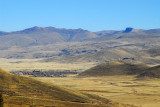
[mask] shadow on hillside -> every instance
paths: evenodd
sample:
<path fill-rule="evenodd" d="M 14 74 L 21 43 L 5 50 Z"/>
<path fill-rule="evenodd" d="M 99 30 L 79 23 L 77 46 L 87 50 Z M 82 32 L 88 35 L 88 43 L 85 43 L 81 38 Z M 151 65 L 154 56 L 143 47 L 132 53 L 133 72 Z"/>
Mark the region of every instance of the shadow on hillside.
<path fill-rule="evenodd" d="M 3 107 L 3 98 L 1 92 L 0 95 L 0 107 Z"/>

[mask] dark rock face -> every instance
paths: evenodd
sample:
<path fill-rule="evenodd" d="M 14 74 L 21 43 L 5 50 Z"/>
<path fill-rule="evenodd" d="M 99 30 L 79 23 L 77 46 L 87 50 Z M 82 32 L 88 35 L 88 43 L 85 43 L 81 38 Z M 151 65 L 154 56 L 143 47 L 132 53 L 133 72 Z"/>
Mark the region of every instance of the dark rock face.
<path fill-rule="evenodd" d="M 128 33 L 132 31 L 134 29 L 130 27 L 127 27 L 123 33 Z"/>

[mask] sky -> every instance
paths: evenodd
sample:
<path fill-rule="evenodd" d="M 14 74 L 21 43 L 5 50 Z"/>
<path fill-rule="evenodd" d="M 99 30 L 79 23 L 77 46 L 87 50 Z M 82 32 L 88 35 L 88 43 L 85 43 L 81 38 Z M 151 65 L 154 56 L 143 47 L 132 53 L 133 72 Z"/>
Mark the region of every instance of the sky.
<path fill-rule="evenodd" d="M 128 27 L 132 27 L 136 29 L 149 29 L 160 28 L 160 0 L 0 0 L 0 31 L 9 31 L 7 32 L 21 30 L 35 26 L 46 27 L 51 26 L 59 28 L 75 29 L 80 28 L 92 31 L 111 30 L 122 30 Z"/>

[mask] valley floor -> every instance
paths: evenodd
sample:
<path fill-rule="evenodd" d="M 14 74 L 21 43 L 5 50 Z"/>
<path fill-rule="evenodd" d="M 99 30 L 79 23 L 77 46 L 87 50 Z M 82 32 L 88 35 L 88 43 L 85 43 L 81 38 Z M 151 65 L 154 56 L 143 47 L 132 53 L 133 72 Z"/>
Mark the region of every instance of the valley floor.
<path fill-rule="evenodd" d="M 136 80 L 135 76 L 114 76 L 96 77 L 92 77 L 78 78 L 72 75 L 64 78 L 53 78 L 41 77 L 36 79 L 38 79 L 45 82 L 52 83 L 65 86 L 66 87 L 78 90 L 82 92 L 85 92 L 98 95 L 104 97 L 113 101 L 125 104 L 131 104 L 142 107 L 158 107 L 160 104 L 160 80 L 158 79 L 151 80 L 151 79 L 140 80 Z"/>
<path fill-rule="evenodd" d="M 45 71 L 52 70 L 66 70 L 83 71 L 92 67 L 95 66 L 95 63 L 92 62 L 88 63 L 78 62 L 80 63 L 65 63 L 49 62 L 42 62 L 43 59 L 10 59 L 0 58 L 0 68 L 4 69 L 8 71 L 20 71 L 27 70 L 31 71 L 36 70 L 41 70 Z"/>
<path fill-rule="evenodd" d="M 160 103 L 160 80 L 158 79 L 154 79 L 136 80 L 135 76 L 113 76 L 97 77 L 93 77 L 77 78 L 76 75 L 70 75 L 66 77 L 53 77 L 55 78 L 47 77 L 36 77 L 36 79 L 46 82 L 64 86 L 73 89 L 78 90 L 82 92 L 86 92 L 92 94 L 98 95 L 106 98 L 115 102 L 126 104 L 131 104 L 136 106 L 145 107 L 159 107 Z M 94 64 L 96 63 L 89 62 L 91 63 L 79 63 L 71 64 L 51 62 L 43 62 L 42 63 L 40 59 L 3 59 L 1 57 L 0 62 L 0 67 L 8 71 L 35 70 L 64 70 L 70 70 L 70 71 L 74 70 L 79 71 L 83 71 L 96 65 Z"/>

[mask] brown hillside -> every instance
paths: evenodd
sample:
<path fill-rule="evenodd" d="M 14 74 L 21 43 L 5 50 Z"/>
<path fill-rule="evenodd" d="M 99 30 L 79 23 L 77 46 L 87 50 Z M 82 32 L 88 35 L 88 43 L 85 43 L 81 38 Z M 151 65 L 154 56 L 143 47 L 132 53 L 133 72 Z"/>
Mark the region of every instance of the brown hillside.
<path fill-rule="evenodd" d="M 109 100 L 94 96 L 85 94 L 81 94 L 80 92 L 72 91 L 68 89 L 55 85 L 50 85 L 36 80 L 31 78 L 14 75 L 4 71 L 5 70 L 0 69 L 0 93 L 2 93 L 4 102 L 4 105 L 7 107 L 15 106 L 18 107 L 21 105 L 22 107 L 22 105 L 26 107 L 33 105 L 37 107 L 48 106 L 50 107 L 54 105 L 54 106 L 59 107 L 75 107 L 75 106 L 79 107 L 83 106 L 84 107 L 100 107 L 96 104 L 90 104 L 92 103 L 90 102 L 95 103 L 99 102 L 97 101 L 102 99 L 106 101 L 107 104 L 109 101 Z M 104 107 L 102 106 L 106 104 L 102 104 L 101 106 Z"/>
<path fill-rule="evenodd" d="M 15 75 L 13 75 L 2 70 L 0 70 L 0 83 L 1 89 L 3 92 L 5 94 L 9 96 L 23 96 L 43 98 L 58 100 L 67 101 L 77 101 L 75 100 L 82 102 L 88 102 L 87 99 L 87 98 L 80 97 L 80 96 L 70 92 L 55 85 L 50 86 L 50 85 L 44 83 L 39 81 L 37 81 L 31 78 L 23 77 Z"/>
<path fill-rule="evenodd" d="M 101 64 L 94 67 L 83 72 L 78 75 L 81 76 L 102 76 L 117 75 L 134 75 L 142 73 L 144 70 L 148 68 L 147 66 L 143 65 L 139 65 L 131 64 L 123 62 L 113 62 L 111 63 Z"/>
<path fill-rule="evenodd" d="M 148 77 L 151 78 L 160 78 L 160 65 L 154 67 L 152 67 L 146 70 L 145 69 L 145 73 L 144 71 L 143 73 L 138 75 L 137 77 L 140 78 Z"/>

